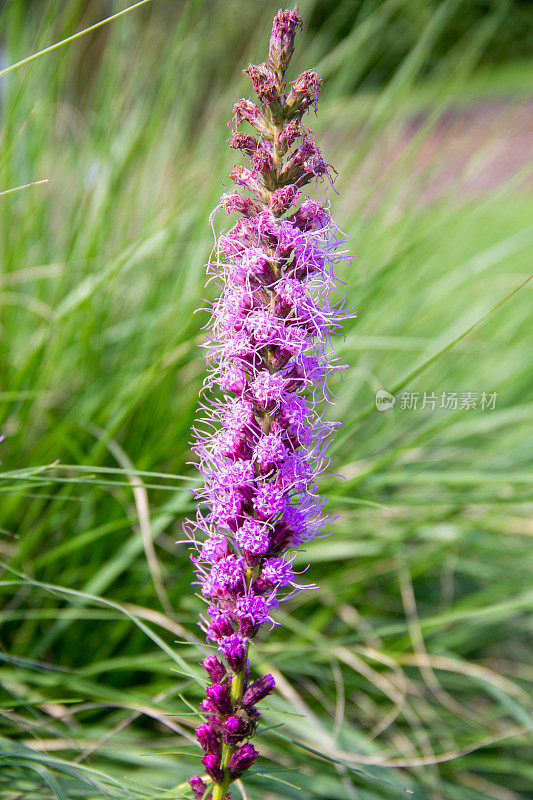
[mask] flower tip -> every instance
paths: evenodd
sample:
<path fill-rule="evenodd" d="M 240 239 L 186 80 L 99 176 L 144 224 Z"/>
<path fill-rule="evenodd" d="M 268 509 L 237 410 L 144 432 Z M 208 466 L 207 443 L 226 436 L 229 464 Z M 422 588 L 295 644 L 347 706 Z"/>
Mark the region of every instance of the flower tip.
<path fill-rule="evenodd" d="M 274 17 L 269 49 L 269 60 L 275 70 L 282 74 L 286 71 L 294 50 L 294 42 L 296 33 L 299 28 L 300 32 L 304 27 L 304 23 L 298 11 L 297 5 L 295 5 L 293 10 L 289 9 L 284 10 L 280 9 Z"/>

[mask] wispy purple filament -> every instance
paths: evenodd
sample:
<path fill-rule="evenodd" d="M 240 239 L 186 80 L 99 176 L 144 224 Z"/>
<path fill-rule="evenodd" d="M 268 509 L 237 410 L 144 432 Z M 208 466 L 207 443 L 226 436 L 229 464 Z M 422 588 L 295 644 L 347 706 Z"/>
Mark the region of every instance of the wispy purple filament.
<path fill-rule="evenodd" d="M 190 779 L 194 798 L 228 799 L 228 786 L 246 772 L 258 754 L 247 740 L 254 734 L 258 717 L 256 704 L 274 689 L 274 679 L 268 674 L 249 684 L 248 647 L 262 625 L 275 625 L 274 615 L 281 601 L 311 587 L 301 585 L 293 567 L 294 554 L 301 544 L 319 535 L 327 519 L 322 515 L 323 501 L 317 496 L 317 483 L 328 464 L 324 454 L 336 424 L 323 419 L 324 408 L 330 400 L 326 379 L 340 366 L 332 352 L 330 338 L 341 327 L 342 303 L 333 306 L 328 298 L 336 286 L 332 266 L 340 257 L 339 246 L 342 240 L 325 204 L 301 195 L 303 186 L 332 175 L 302 118 L 307 109 L 316 107 L 320 84 L 314 69 L 302 73 L 288 90 L 284 76 L 294 48 L 295 34 L 304 26 L 296 8 L 278 12 L 274 20 L 268 62 L 246 69 L 260 103 L 242 99 L 234 106 L 233 124 L 250 123 L 255 135 L 233 131 L 230 146 L 241 151 L 249 160 L 249 167 L 236 166 L 229 175 L 249 196 L 234 191 L 224 194 L 218 207 L 241 218 L 220 235 L 207 272 L 222 290 L 212 307 L 211 334 L 207 343 L 209 372 L 194 446 L 205 485 L 197 494 L 197 516 L 186 524 L 201 592 L 208 606 L 201 623 L 209 642 L 215 645 L 221 658 L 210 656 L 202 662 L 211 681 L 202 708 L 206 721 L 195 731 L 204 754 L 205 776 Z"/>

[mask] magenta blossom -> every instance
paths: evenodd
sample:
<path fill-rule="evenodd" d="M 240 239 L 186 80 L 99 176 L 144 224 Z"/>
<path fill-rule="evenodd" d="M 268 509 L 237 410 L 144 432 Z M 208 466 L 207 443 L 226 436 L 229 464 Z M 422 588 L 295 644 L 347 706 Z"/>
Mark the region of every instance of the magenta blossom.
<path fill-rule="evenodd" d="M 248 740 L 254 735 L 259 714 L 255 705 L 275 689 L 274 677 L 265 675 L 250 683 L 248 657 L 250 642 L 264 625 L 273 626 L 280 601 L 313 586 L 301 586 L 293 566 L 295 551 L 304 542 L 320 535 L 327 520 L 322 514 L 323 502 L 317 498 L 317 481 L 329 464 L 324 453 L 337 425 L 322 418 L 330 397 L 326 380 L 341 367 L 331 350 L 331 336 L 342 328 L 342 300 L 333 306 L 328 297 L 337 287 L 332 267 L 342 256 L 338 250 L 343 241 L 325 203 L 306 197 L 302 190 L 307 184 L 331 180 L 334 171 L 326 163 L 301 117 L 311 108 L 315 109 L 321 84 L 314 70 L 303 72 L 289 88 L 284 77 L 294 49 L 295 35 L 304 25 L 296 9 L 279 11 L 274 20 L 268 62 L 246 68 L 259 103 L 243 99 L 234 106 L 233 124 L 249 123 L 252 132 L 233 131 L 230 145 L 250 161 L 248 166 L 236 166 L 229 174 L 239 190 L 224 193 L 219 208 L 240 218 L 220 235 L 207 271 L 221 291 L 212 308 L 207 360 L 210 369 L 194 446 L 205 485 L 197 492 L 198 508 L 196 518 L 185 523 L 201 593 L 208 606 L 201 625 L 217 653 L 202 661 L 210 682 L 201 705 L 206 721 L 196 729 L 206 775 L 189 780 L 195 798 L 227 800 L 230 784 L 246 773 L 259 754 Z"/>

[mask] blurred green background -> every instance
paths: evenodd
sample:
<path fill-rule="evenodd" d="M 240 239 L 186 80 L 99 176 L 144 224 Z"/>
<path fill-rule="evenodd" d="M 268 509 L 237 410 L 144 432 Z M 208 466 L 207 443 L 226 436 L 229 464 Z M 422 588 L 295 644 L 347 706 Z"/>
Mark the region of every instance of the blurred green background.
<path fill-rule="evenodd" d="M 336 521 L 332 538 L 311 543 L 297 562 L 321 588 L 285 605 L 277 628 L 253 653 L 256 667 L 274 672 L 279 688 L 265 712 L 259 767 L 246 781 L 244 798 L 355 800 L 404 797 L 408 787 L 418 800 L 524 800 L 533 797 L 532 478 L 531 300 L 533 112 L 532 3 L 471 0 L 306 0 L 298 5 L 309 25 L 298 45 L 292 72 L 315 65 L 324 80 L 319 116 L 308 118 L 327 158 L 340 172 L 331 204 L 355 259 L 338 267 L 357 315 L 337 348 L 347 365 L 331 415 L 344 423 L 332 451 L 332 476 L 322 483 Z M 187 551 L 180 543 L 182 518 L 192 511 L 189 439 L 204 368 L 199 345 L 202 341 L 204 265 L 214 242 L 208 219 L 234 162 L 226 126 L 234 100 L 250 93 L 240 69 L 265 55 L 275 2 L 155 0 L 0 77 L 0 394 L 1 466 L 0 797 L 4 800 L 183 797 L 181 783 L 200 766 L 191 734 L 201 693 L 196 598 Z M 126 7 L 128 3 L 10 0 L 0 14 L 0 56 L 2 69 Z M 377 412 L 374 393 L 381 388 L 397 395 L 395 408 Z M 458 408 L 440 409 L 442 393 L 458 393 Z M 482 393 L 496 393 L 495 408 L 482 408 Z M 475 393 L 476 408 L 460 408 L 467 392 Z M 417 409 L 403 407 L 417 393 Z"/>

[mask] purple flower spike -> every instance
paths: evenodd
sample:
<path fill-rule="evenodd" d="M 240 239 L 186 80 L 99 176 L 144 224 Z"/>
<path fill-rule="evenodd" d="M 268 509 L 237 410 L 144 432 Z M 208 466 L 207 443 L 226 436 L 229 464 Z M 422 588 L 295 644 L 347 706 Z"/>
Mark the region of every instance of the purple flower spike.
<path fill-rule="evenodd" d="M 248 648 L 263 627 L 273 627 L 280 602 L 314 586 L 297 584 L 292 561 L 301 544 L 323 534 L 327 522 L 317 491 L 319 480 L 329 466 L 325 451 L 338 425 L 323 418 L 332 399 L 327 380 L 342 369 L 331 345 L 347 316 L 342 301 L 329 300 L 338 292 L 333 267 L 341 259 L 344 240 L 330 214 L 328 203 L 305 196 L 307 184 L 331 182 L 336 172 L 325 161 L 311 131 L 304 124 L 304 115 L 317 104 L 321 84 L 316 72 L 309 68 L 289 84 L 285 75 L 303 22 L 296 7 L 279 11 L 274 18 L 267 62 L 249 66 L 243 71 L 250 79 L 258 103 L 242 98 L 234 105 L 229 146 L 247 162 L 234 166 L 229 175 L 238 189 L 224 192 L 217 209 L 239 218 L 220 232 L 207 268 L 209 280 L 220 287 L 220 296 L 212 302 L 210 330 L 205 345 L 208 369 L 193 447 L 204 484 L 196 493 L 197 517 L 185 523 L 197 576 L 207 608 L 200 622 L 208 641 L 214 643 L 225 664 L 212 655 L 202 662 L 211 682 L 201 706 L 207 720 L 196 732 L 205 754 L 203 762 L 213 782 L 212 800 L 226 800 L 230 784 L 243 775 L 258 755 L 254 747 L 243 741 L 255 735 L 259 714 L 256 705 L 276 688 L 271 674 L 249 683 Z"/>

